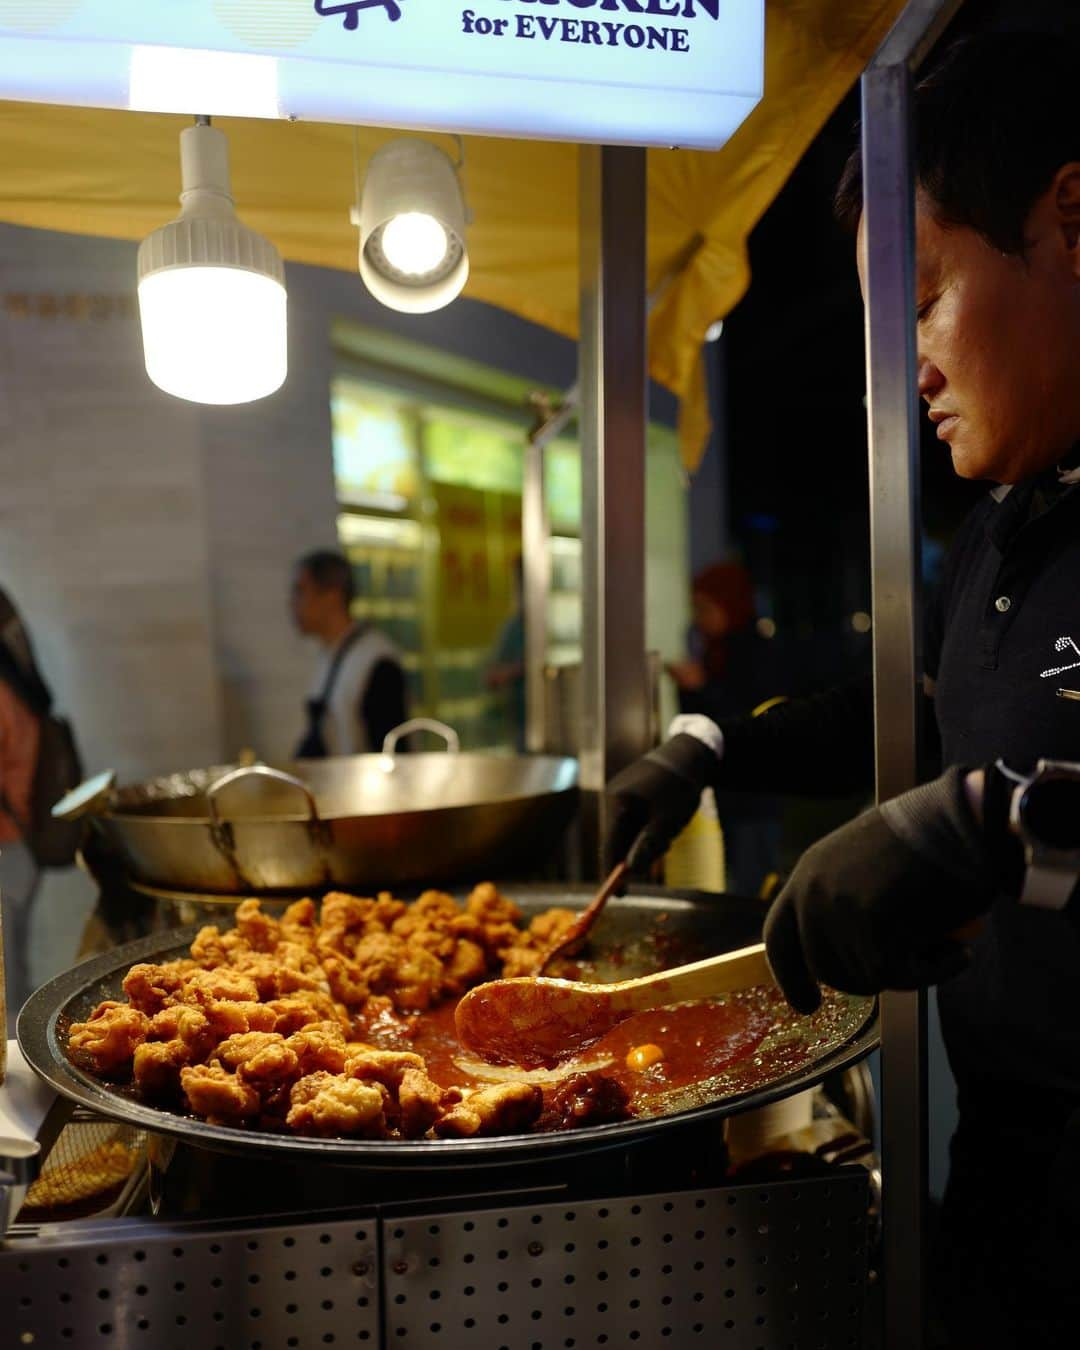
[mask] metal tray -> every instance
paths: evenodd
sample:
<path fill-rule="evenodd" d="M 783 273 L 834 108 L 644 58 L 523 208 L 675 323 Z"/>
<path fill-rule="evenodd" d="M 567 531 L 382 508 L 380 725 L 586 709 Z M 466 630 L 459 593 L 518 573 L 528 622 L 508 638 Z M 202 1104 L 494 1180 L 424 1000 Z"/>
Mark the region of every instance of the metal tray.
<path fill-rule="evenodd" d="M 216 1150 L 383 1169 L 399 1167 L 464 1168 L 552 1157 L 631 1145 L 663 1129 L 759 1107 L 812 1086 L 827 1075 L 857 1062 L 877 1046 L 875 1003 L 871 999 L 842 996 L 842 1014 L 823 1036 L 809 1021 L 792 1015 L 789 1037 L 812 1035 L 816 1043 L 810 1061 L 751 1092 L 725 1093 L 719 1084 L 714 1100 L 666 1114 L 562 1132 L 459 1140 L 414 1141 L 321 1139 L 220 1126 L 141 1102 L 134 1094 L 90 1075 L 69 1062 L 63 1028 L 85 1018 L 101 1000 L 123 996 L 120 983 L 130 966 L 139 961 L 165 961 L 183 955 L 201 924 L 163 933 L 155 933 L 80 964 L 42 987 L 25 1003 L 16 1028 L 22 1051 L 34 1071 L 58 1092 L 93 1111 L 152 1132 Z M 713 895 L 677 896 L 651 888 L 652 894 L 632 894 L 610 904 L 595 938 L 598 954 L 606 948 L 617 953 L 617 964 L 598 956 L 594 964 L 600 978 L 628 978 L 756 941 L 763 913 L 760 903 Z M 589 891 L 521 885 L 508 891 L 527 916 L 556 904 L 582 909 L 590 897 Z"/>

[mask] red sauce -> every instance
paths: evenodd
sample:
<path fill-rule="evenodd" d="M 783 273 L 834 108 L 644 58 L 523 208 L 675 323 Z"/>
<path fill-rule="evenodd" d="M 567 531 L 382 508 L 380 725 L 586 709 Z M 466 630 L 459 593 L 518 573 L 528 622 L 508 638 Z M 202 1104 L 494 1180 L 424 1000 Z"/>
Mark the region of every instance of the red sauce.
<path fill-rule="evenodd" d="M 783 1014 L 779 996 L 738 999 L 690 1004 L 636 1014 L 625 1020 L 596 1043 L 560 1066 L 560 1074 L 571 1075 L 607 1062 L 599 1071 L 625 1089 L 631 1115 L 649 1114 L 650 1103 L 676 1090 L 702 1083 L 735 1066 L 745 1066 L 746 1085 L 775 1078 L 777 1067 L 772 1061 L 755 1066 L 751 1057 Z M 426 1059 L 430 1076 L 442 1086 L 468 1086 L 491 1080 L 471 1073 L 457 1062 L 465 1058 L 454 1031 L 455 1002 L 449 1002 L 405 1022 L 385 1018 L 359 1032 L 379 1046 L 412 1049 Z M 644 1070 L 634 1071 L 625 1064 L 629 1050 L 648 1042 L 660 1046 L 665 1058 Z M 545 1100 L 551 1099 L 556 1087 L 545 1085 Z"/>

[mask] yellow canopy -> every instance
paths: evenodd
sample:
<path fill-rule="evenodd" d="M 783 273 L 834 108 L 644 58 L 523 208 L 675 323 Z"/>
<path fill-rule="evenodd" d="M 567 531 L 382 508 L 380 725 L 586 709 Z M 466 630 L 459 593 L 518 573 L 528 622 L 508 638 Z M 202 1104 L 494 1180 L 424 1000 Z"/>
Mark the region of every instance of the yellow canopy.
<path fill-rule="evenodd" d="M 709 431 L 700 343 L 708 326 L 731 309 L 749 284 L 746 238 L 817 132 L 866 64 L 904 0 L 768 0 L 765 98 L 730 142 L 719 152 L 649 151 L 649 289 L 678 272 L 651 316 L 650 374 L 682 398 L 681 438 L 685 463 L 696 467 Z M 139 239 L 176 214 L 179 175 L 177 137 L 184 118 L 0 102 L 0 219 L 11 223 L 93 235 Z M 567 144 L 467 138 L 464 186 L 475 220 L 468 237 L 472 272 L 466 293 L 576 338 L 578 314 L 576 154 Z M 357 240 L 348 215 L 353 193 L 353 134 L 349 127 L 248 120 L 228 122 L 235 197 L 243 220 L 272 239 L 288 260 L 355 271 Z M 362 160 L 394 133 L 365 129 L 359 133 Z"/>

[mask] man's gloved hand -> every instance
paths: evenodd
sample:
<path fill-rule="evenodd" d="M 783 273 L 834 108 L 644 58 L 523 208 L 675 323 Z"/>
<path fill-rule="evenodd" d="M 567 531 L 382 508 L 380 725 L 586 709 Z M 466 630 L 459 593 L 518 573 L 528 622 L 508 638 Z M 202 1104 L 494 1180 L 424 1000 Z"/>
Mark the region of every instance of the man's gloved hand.
<path fill-rule="evenodd" d="M 642 873 L 665 852 L 696 812 L 703 790 L 711 785 L 718 766 L 718 760 L 712 749 L 697 737 L 687 734 L 678 734 L 618 774 L 607 786 L 608 822 L 605 852 L 609 869 L 626 858 L 632 873 Z"/>
<path fill-rule="evenodd" d="M 952 769 L 940 779 L 860 816 L 808 848 L 770 909 L 764 926 L 767 955 L 778 984 L 795 1010 L 808 1014 L 819 1006 L 821 983 L 852 993 L 871 994 L 886 989 L 914 989 L 937 983 L 962 971 L 971 956 L 957 930 L 990 907 L 998 891 L 980 828 L 965 798 L 962 770 Z"/>

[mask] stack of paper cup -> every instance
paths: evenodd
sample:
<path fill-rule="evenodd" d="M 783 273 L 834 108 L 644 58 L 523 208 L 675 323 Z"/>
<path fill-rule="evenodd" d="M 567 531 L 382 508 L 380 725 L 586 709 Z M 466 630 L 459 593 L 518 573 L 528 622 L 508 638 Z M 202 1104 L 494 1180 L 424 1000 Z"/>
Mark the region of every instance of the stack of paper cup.
<path fill-rule="evenodd" d="M 715 795 L 712 789 L 706 789 L 702 794 L 698 810 L 681 834 L 674 840 L 665 858 L 665 884 L 671 889 L 724 892 L 726 886 L 726 875 L 723 833 L 719 822 Z"/>

